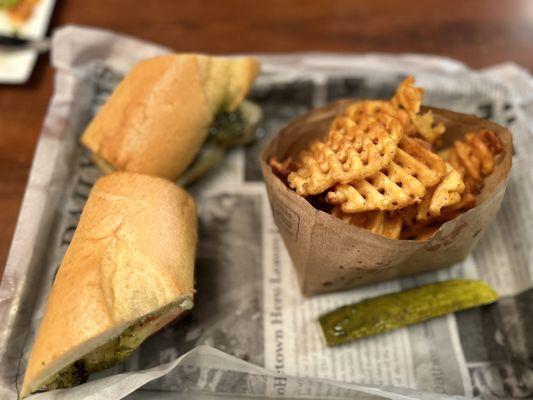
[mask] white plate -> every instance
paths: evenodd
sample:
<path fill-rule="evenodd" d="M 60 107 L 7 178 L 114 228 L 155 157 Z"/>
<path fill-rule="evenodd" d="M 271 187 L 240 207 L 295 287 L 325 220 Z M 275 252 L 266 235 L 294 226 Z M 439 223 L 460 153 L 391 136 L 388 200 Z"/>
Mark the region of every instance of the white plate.
<path fill-rule="evenodd" d="M 10 19 L 5 11 L 0 11 L 0 34 L 7 35 L 12 35 L 16 32 L 22 37 L 33 39 L 39 39 L 45 36 L 52 13 L 53 8 L 56 0 L 40 0 L 35 7 L 32 15 L 28 21 L 21 25 L 14 24 Z M 29 79 L 37 58 L 37 52 L 30 50 L 22 50 L 14 52 L 0 52 L 0 83 L 20 84 L 24 83 Z"/>

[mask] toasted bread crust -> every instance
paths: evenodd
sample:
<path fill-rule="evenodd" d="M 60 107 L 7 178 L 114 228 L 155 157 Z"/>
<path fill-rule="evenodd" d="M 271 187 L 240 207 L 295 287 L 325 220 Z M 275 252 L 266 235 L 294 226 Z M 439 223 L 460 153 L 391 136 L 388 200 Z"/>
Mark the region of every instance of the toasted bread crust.
<path fill-rule="evenodd" d="M 22 396 L 30 394 L 50 379 L 55 373 L 119 334 L 142 317 L 186 297 L 192 298 L 195 250 L 197 239 L 196 207 L 193 199 L 182 189 L 164 179 L 123 172 L 116 172 L 97 181 L 84 208 L 79 224 L 57 274 L 49 297 L 47 307 L 29 361 L 22 390 Z"/>
<path fill-rule="evenodd" d="M 138 63 L 122 81 L 87 128 L 81 139 L 82 143 L 117 170 L 122 170 L 164 177 L 175 181 L 193 160 L 204 141 L 216 113 L 220 111 L 233 111 L 244 99 L 259 71 L 259 61 L 249 57 L 235 58 L 213 57 L 188 54 L 158 56 Z"/>

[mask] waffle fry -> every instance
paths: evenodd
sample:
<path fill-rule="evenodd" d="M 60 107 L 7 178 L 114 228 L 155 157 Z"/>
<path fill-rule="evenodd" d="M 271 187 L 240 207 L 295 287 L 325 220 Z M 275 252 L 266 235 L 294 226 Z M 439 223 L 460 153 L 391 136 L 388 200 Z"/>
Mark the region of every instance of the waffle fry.
<path fill-rule="evenodd" d="M 431 111 L 421 114 L 420 110 L 424 92 L 422 88 L 414 87 L 414 78 L 409 76 L 400 84 L 394 96 L 391 100 L 368 100 L 358 101 L 349 106 L 345 112 L 347 116 L 356 121 L 365 116 L 372 116 L 379 119 L 384 115 L 389 115 L 399 120 L 402 124 L 405 134 L 412 136 L 418 136 L 432 144 L 436 142 L 446 130 L 443 124 L 435 124 L 434 117 Z"/>
<path fill-rule="evenodd" d="M 376 234 L 393 239 L 399 239 L 403 223 L 401 218 L 399 215 L 381 211 L 372 211 L 363 213 L 351 214 L 344 213 L 339 207 L 334 207 L 331 211 L 332 215 L 346 222 L 368 230 Z"/>
<path fill-rule="evenodd" d="M 418 205 L 417 204 L 413 204 L 411 205 L 403 208 L 398 211 L 397 210 L 398 215 L 402 218 L 403 225 L 405 229 L 406 229 L 413 226 L 417 223 Z"/>
<path fill-rule="evenodd" d="M 419 113 L 424 93 L 424 89 L 414 87 L 414 79 L 412 76 L 408 76 L 398 87 L 394 96 L 391 100 L 391 104 L 396 108 L 402 108 L 409 113 L 413 113 L 415 114 Z"/>
<path fill-rule="evenodd" d="M 400 166 L 415 178 L 422 182 L 426 187 L 430 187 L 436 185 L 446 173 L 446 166 L 444 161 L 441 157 L 434 153 L 427 147 L 427 143 L 419 139 L 406 137 L 399 143 L 399 150 L 393 161 Z"/>
<path fill-rule="evenodd" d="M 404 133 L 400 123 L 392 117 L 384 116 L 381 121 L 370 117 L 363 118 L 356 123 L 348 117 L 339 117 L 334 121 L 326 139 L 322 141 L 318 140 L 311 144 L 309 150 L 303 152 L 300 156 L 301 167 L 288 175 L 288 181 L 291 188 L 295 189 L 297 193 L 303 196 L 318 194 L 329 188 L 338 182 L 345 183 L 370 176 L 386 166 L 393 158 L 397 149 L 397 145 Z"/>
<path fill-rule="evenodd" d="M 401 232 L 403 222 L 400 216 L 396 214 L 387 213 L 384 219 L 382 231 L 381 235 L 387 237 L 391 239 L 399 239 Z"/>
<path fill-rule="evenodd" d="M 394 97 L 390 100 L 365 100 L 355 102 L 346 109 L 345 114 L 350 118 L 356 121 L 367 116 L 372 116 L 379 119 L 384 115 L 388 115 L 397 119 L 401 122 L 406 134 L 412 136 L 417 135 L 417 128 L 411 120 L 411 114 L 415 115 L 419 112 L 423 94 L 423 89 L 414 87 L 414 77 L 408 77 L 401 83 L 396 92 Z"/>
<path fill-rule="evenodd" d="M 400 237 L 401 239 L 410 240 L 425 241 L 432 237 L 436 231 L 440 228 L 440 224 L 434 224 L 430 225 L 419 225 L 407 230 L 403 231 Z"/>
<path fill-rule="evenodd" d="M 404 137 L 400 142 L 394 159 L 386 168 L 368 178 L 354 181 L 349 184 L 337 184 L 333 190 L 327 193 L 327 199 L 330 204 L 339 205 L 344 212 L 351 213 L 376 210 L 389 211 L 396 210 L 421 201 L 428 189 L 440 182 L 446 172 L 445 162 L 437 155 L 426 148 L 421 142 L 416 139 Z"/>
<path fill-rule="evenodd" d="M 457 203 L 443 207 L 438 215 L 432 216 L 429 212 L 427 197 L 421 204 L 415 204 L 405 208 L 401 209 L 398 213 L 402 219 L 403 225 L 403 229 L 401 235 L 401 239 L 425 240 L 435 232 L 443 224 L 455 218 L 476 205 L 476 199 L 474 195 L 465 191 L 460 195 L 460 199 Z"/>
<path fill-rule="evenodd" d="M 417 135 L 431 144 L 435 143 L 442 135 L 446 131 L 443 123 L 435 124 L 434 117 L 431 111 L 421 114 L 420 109 L 424 92 L 423 88 L 418 88 L 414 87 L 414 78 L 410 75 L 400 84 L 394 96 L 391 101 L 392 105 L 399 109 L 403 109 L 409 114 L 410 127 L 406 127 L 406 132 L 411 135 Z"/>
<path fill-rule="evenodd" d="M 426 240 L 431 236 L 439 229 L 441 225 L 457 217 L 469 209 L 474 207 L 476 203 L 475 196 L 469 193 L 462 192 L 459 202 L 442 208 L 439 215 L 433 216 L 430 214 L 428 205 L 429 203 L 425 198 L 423 202 L 417 205 L 413 205 L 403 209 L 398 212 L 402 219 L 403 223 L 403 229 L 401 235 L 401 239 L 416 240 Z"/>
<path fill-rule="evenodd" d="M 486 130 L 466 134 L 464 139 L 455 141 L 451 147 L 438 153 L 434 153 L 434 147 L 445 130 L 444 124 L 437 124 L 431 111 L 420 113 L 424 90 L 414 86 L 414 79 L 410 76 L 401 83 L 391 100 L 365 100 L 352 103 L 333 121 L 326 138 L 315 141 L 301 153 L 296 164 L 290 158 L 281 163 L 270 159 L 271 170 L 300 195 L 306 196 L 310 204 L 346 222 L 366 229 L 374 233 L 393 239 L 427 240 L 445 223 L 458 216 L 476 205 L 476 196 L 483 187 L 485 177 L 492 173 L 495 165 L 495 158 L 503 149 L 503 145 L 496 133 Z"/>
<path fill-rule="evenodd" d="M 483 130 L 476 133 L 469 133 L 465 135 L 465 139 L 455 141 L 452 148 L 444 152 L 444 156 L 451 165 L 461 174 L 469 192 L 473 194 L 478 194 L 483 187 L 483 178 L 491 173 L 494 168 L 495 156 L 502 152 L 503 146 L 500 140 L 495 133 L 487 130 Z"/>
<path fill-rule="evenodd" d="M 414 204 L 399 211 L 399 214 L 402 219 L 405 228 L 402 234 L 402 238 L 406 239 L 425 240 L 431 236 L 442 224 L 456 217 L 467 208 L 471 208 L 476 203 L 471 203 L 472 199 L 468 194 L 463 196 L 465 189 L 465 185 L 461 178 L 460 174 L 448 163 L 446 163 L 447 172 L 445 176 L 439 184 L 429 189 L 427 193 L 419 204 Z"/>
<path fill-rule="evenodd" d="M 410 114 L 411 121 L 415 127 L 416 132 L 425 140 L 432 144 L 436 143 L 440 137 L 445 133 L 445 127 L 443 123 L 435 124 L 433 115 L 431 111 L 427 111 L 426 113 L 422 114 Z"/>
<path fill-rule="evenodd" d="M 459 173 L 448 163 L 446 163 L 447 173 L 441 182 L 433 188 L 431 188 L 418 206 L 416 220 L 428 220 L 434 217 L 440 216 L 442 208 L 458 204 L 461 200 L 461 195 L 465 189 L 465 185 Z"/>
<path fill-rule="evenodd" d="M 429 205 L 429 214 L 434 217 L 440 215 L 441 211 L 444 207 L 451 206 L 460 202 L 461 198 L 461 194 L 465 189 L 465 185 L 459 173 L 449 164 L 447 164 L 447 174 L 443 179 L 436 187 L 431 197 Z"/>
<path fill-rule="evenodd" d="M 293 162 L 291 157 L 286 158 L 285 160 L 281 162 L 272 157 L 269 161 L 269 165 L 276 176 L 285 180 L 290 173 L 294 171 L 298 167 Z"/>
<path fill-rule="evenodd" d="M 380 120 L 386 117 L 383 116 L 389 116 L 397 119 L 402 125 L 406 134 L 412 134 L 416 133 L 414 130 L 415 128 L 410 122 L 409 114 L 405 110 L 395 107 L 390 101 L 382 100 L 364 100 L 355 102 L 348 107 L 345 112 L 346 116 L 356 122 L 360 121 L 370 116 Z"/>

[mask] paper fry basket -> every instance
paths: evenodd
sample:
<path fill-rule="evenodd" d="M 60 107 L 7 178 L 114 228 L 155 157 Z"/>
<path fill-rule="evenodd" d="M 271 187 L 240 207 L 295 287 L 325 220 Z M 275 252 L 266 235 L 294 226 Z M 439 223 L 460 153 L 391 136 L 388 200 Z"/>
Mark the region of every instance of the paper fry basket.
<path fill-rule="evenodd" d="M 313 207 L 307 200 L 290 189 L 271 171 L 267 161 L 273 156 L 282 161 L 288 156 L 296 158 L 299 153 L 311 140 L 325 135 L 333 118 L 342 111 L 351 100 L 341 100 L 314 110 L 295 119 L 280 131 L 267 145 L 263 151 L 260 162 L 275 222 L 287 248 L 297 273 L 302 293 L 307 296 L 346 289 L 446 267 L 463 260 L 477 242 L 501 206 L 512 161 L 512 135 L 506 128 L 492 122 L 473 116 L 441 109 L 431 108 L 437 122 L 442 122 L 447 126 L 443 140 L 448 144 L 470 132 L 486 129 L 494 131 L 503 142 L 503 152 L 497 158 L 493 173 L 485 179 L 485 186 L 477 198 L 477 206 L 441 226 L 434 236 L 426 241 L 393 240 L 372 233 L 362 228 L 349 224 Z"/>

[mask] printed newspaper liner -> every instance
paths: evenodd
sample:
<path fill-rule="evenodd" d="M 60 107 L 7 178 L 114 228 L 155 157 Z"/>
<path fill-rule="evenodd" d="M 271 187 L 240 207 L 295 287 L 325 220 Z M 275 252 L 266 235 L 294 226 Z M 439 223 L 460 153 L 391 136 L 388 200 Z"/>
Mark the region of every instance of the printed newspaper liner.
<path fill-rule="evenodd" d="M 347 289 L 449 266 L 462 260 L 467 256 L 499 209 L 503 198 L 512 160 L 512 135 L 506 128 L 489 121 L 473 116 L 441 109 L 431 108 L 437 122 L 443 122 L 447 128 L 444 140 L 446 145 L 472 131 L 487 129 L 494 131 L 502 140 L 504 151 L 497 158 L 493 173 L 485 179 L 485 187 L 477 197 L 478 205 L 443 225 L 432 238 L 426 241 L 395 240 L 376 235 L 362 228 L 348 224 L 322 211 L 316 209 L 305 199 L 286 186 L 270 169 L 267 161 L 273 156 L 280 161 L 289 156 L 296 157 L 309 141 L 325 135 L 334 116 L 341 112 L 352 100 L 341 100 L 321 108 L 316 109 L 295 119 L 284 128 L 268 143 L 261 156 L 261 166 L 275 222 L 279 229 L 297 272 L 301 289 L 305 296 Z"/>

